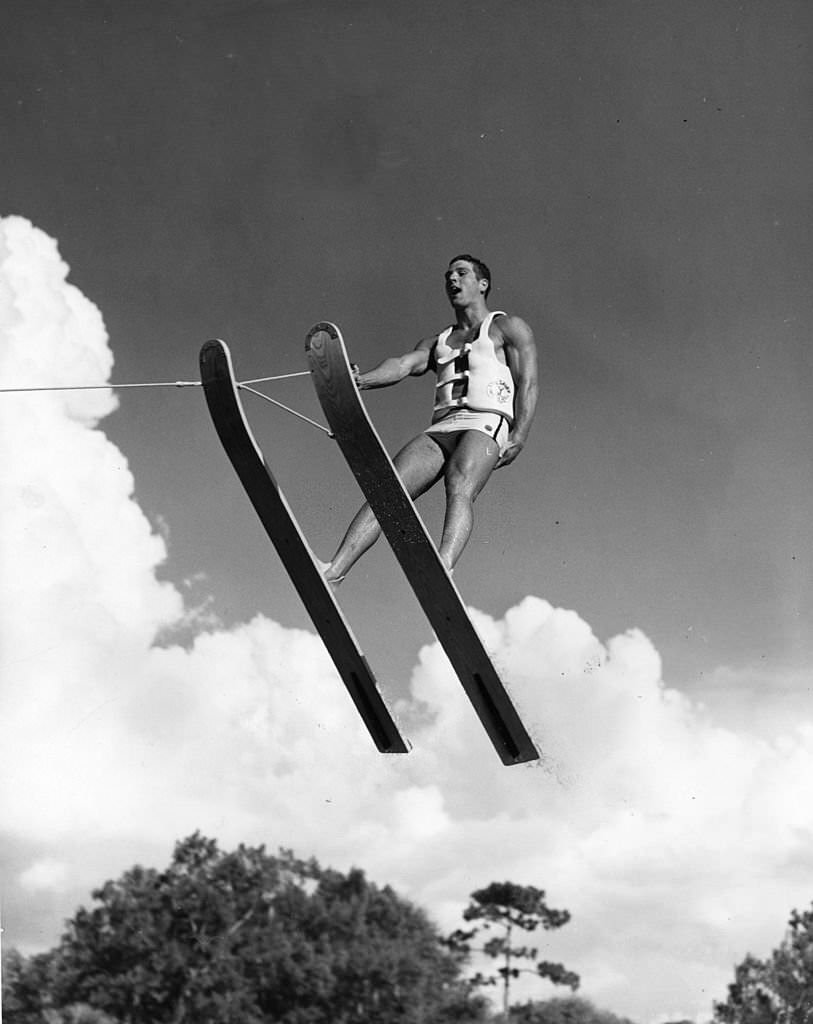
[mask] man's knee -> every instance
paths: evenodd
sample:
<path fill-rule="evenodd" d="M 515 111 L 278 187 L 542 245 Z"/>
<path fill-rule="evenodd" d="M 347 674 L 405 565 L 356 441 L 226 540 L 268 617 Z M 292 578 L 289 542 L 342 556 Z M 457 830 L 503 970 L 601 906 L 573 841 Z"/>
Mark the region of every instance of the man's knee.
<path fill-rule="evenodd" d="M 445 476 L 445 488 L 447 497 L 472 502 L 477 483 L 474 467 L 469 467 L 464 464 L 449 466 Z"/>
<path fill-rule="evenodd" d="M 485 457 L 474 457 L 453 460 L 447 468 L 446 477 L 447 489 L 458 493 L 468 493 L 474 495 L 483 487 L 489 478 L 496 464 L 496 459 L 489 454 Z"/>

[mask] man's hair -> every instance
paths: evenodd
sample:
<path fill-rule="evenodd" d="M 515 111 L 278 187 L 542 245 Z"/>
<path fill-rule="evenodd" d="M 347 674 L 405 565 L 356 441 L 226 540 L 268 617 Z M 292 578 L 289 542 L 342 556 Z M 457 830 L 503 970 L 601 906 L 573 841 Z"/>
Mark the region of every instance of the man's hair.
<path fill-rule="evenodd" d="M 481 260 L 469 254 L 460 254 L 449 260 L 449 265 L 459 260 L 463 260 L 471 263 L 474 269 L 476 277 L 480 280 L 484 279 L 488 281 L 488 287 L 483 296 L 487 298 L 491 288 L 492 277 L 488 266 Z"/>

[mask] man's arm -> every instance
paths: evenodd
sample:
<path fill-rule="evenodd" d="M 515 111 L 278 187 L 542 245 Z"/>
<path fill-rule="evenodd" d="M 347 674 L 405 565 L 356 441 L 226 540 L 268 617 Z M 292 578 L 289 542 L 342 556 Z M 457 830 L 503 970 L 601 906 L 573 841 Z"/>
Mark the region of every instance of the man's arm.
<path fill-rule="evenodd" d="M 538 368 L 536 344 L 530 327 L 520 317 L 507 316 L 499 322 L 503 333 L 505 355 L 515 383 L 515 419 L 506 450 L 497 462 L 497 468 L 512 463 L 525 444 L 536 409 L 538 394 Z"/>
<path fill-rule="evenodd" d="M 428 371 L 431 351 L 435 339 L 432 337 L 421 341 L 412 351 L 400 356 L 388 358 L 372 369 L 363 373 L 356 373 L 355 378 L 357 385 L 361 390 L 385 387 L 396 384 L 408 376 L 419 376 Z"/>

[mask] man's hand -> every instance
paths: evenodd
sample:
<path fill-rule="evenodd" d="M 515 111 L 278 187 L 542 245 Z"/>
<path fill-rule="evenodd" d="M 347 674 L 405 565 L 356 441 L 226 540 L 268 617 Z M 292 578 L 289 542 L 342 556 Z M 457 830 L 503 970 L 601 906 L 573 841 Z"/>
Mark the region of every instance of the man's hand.
<path fill-rule="evenodd" d="M 511 439 L 508 443 L 504 451 L 496 463 L 495 468 L 500 468 L 509 465 L 515 460 L 522 450 L 524 446 L 524 441 Z"/>

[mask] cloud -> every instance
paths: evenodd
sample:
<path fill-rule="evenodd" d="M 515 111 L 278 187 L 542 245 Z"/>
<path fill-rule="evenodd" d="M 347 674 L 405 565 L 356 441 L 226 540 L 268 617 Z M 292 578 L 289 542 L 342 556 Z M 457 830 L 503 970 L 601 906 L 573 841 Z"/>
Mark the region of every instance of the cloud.
<path fill-rule="evenodd" d="M 647 637 L 635 628 L 602 643 L 579 614 L 530 595 L 498 618 L 471 611 L 545 757 L 540 764 L 503 768 L 436 643 L 418 651 L 409 696 L 397 710 L 415 749 L 406 757 L 377 755 L 319 640 L 309 631 L 286 628 L 261 616 L 227 631 L 194 618 L 177 587 L 156 577 L 167 550 L 139 507 L 126 459 L 98 427 L 116 400 L 107 390 L 4 395 L 0 403 L 2 544 L 0 737 L 2 826 L 7 846 L 25 861 L 5 880 L 6 940 L 23 946 L 54 942 L 61 920 L 97 884 L 141 858 L 165 864 L 173 841 L 199 828 L 228 847 L 240 841 L 284 845 L 343 869 L 355 863 L 425 906 L 445 931 L 457 927 L 471 890 L 503 878 L 546 888 L 551 906 L 569 908 L 574 918 L 563 930 L 543 936 L 542 954 L 581 973 L 584 993 L 603 1007 L 644 1020 L 702 1014 L 724 993 L 735 962 L 749 950 L 763 955 L 780 940 L 788 910 L 811 899 L 813 724 L 799 718 L 773 739 L 724 724 L 664 682 L 660 657 Z M 3 386 L 108 381 L 113 357 L 100 312 L 72 286 L 54 242 L 20 217 L 0 220 L 0 370 Z M 174 628 L 191 623 L 198 631 L 186 647 L 169 642 Z M 522 983 L 517 992 L 526 997 L 549 995 L 539 982 Z M 21 908 L 33 900 L 39 919 L 28 923 Z"/>
<path fill-rule="evenodd" d="M 69 872 L 69 867 L 63 862 L 48 858 L 36 861 L 20 874 L 18 881 L 22 889 L 34 892 L 39 891 L 58 890 L 63 887 Z"/>

